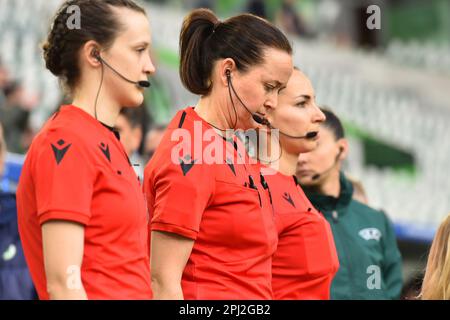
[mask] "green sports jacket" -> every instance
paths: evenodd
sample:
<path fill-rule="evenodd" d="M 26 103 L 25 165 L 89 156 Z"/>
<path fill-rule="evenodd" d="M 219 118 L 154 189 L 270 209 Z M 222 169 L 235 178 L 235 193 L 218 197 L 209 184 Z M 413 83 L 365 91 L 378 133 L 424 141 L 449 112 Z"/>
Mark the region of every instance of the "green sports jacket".
<path fill-rule="evenodd" d="M 331 291 L 331 299 L 399 299 L 402 287 L 402 264 L 392 224 L 384 213 L 352 199 L 353 187 L 350 181 L 341 172 L 340 177 L 341 192 L 338 198 L 318 194 L 308 188 L 304 188 L 306 194 L 314 206 L 321 211 L 331 226 L 339 259 L 340 267 L 332 282 Z"/>

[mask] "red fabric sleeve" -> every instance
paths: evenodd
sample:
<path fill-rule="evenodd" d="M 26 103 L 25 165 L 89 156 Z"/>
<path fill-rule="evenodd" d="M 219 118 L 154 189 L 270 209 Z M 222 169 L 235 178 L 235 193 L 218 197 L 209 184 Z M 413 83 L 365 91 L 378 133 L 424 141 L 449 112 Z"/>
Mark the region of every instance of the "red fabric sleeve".
<path fill-rule="evenodd" d="M 153 163 L 150 172 L 149 185 L 153 193 L 153 201 L 149 205 L 149 209 L 152 213 L 151 230 L 165 231 L 178 234 L 185 237 L 195 240 L 199 231 L 203 213 L 210 202 L 214 193 L 215 177 L 212 169 L 212 165 L 196 163 L 184 174 L 181 165 L 177 163 L 172 163 L 170 157 L 164 161 L 157 161 Z"/>
<path fill-rule="evenodd" d="M 95 177 L 96 175 L 95 166 L 89 158 L 87 154 L 86 147 L 77 135 L 64 129 L 50 131 L 45 138 L 42 146 L 37 152 L 35 160 L 33 164 L 32 175 L 34 181 L 37 204 L 37 213 L 40 225 L 49 220 L 68 220 L 80 223 L 86 226 L 91 216 L 91 202 L 93 195 Z"/>

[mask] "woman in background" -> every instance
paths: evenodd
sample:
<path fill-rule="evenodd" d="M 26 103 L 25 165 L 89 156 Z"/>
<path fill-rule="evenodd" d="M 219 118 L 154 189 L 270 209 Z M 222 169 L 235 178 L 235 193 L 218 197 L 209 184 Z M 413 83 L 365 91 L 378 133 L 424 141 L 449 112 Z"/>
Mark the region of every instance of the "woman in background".
<path fill-rule="evenodd" d="M 299 70 L 295 69 L 285 89 L 280 92 L 278 104 L 276 108 L 268 110 L 264 116 L 269 122 L 272 128 L 279 129 L 280 148 L 279 155 L 272 155 L 279 159 L 271 163 L 272 171 L 262 166 L 264 178 L 270 191 L 274 215 L 278 233 L 278 245 L 273 257 L 272 268 L 272 282 L 274 299 L 329 299 L 331 282 L 338 268 L 339 264 L 332 233 L 329 224 L 325 219 L 313 206 L 305 195 L 295 176 L 299 154 L 309 152 L 317 147 L 320 130 L 320 125 L 325 119 L 324 115 L 316 104 L 314 89 L 309 79 Z"/>
<path fill-rule="evenodd" d="M 423 300 L 450 300 L 450 213 L 444 220 L 439 227 L 436 234 L 431 247 L 426 268 L 422 289 L 420 296 Z"/>

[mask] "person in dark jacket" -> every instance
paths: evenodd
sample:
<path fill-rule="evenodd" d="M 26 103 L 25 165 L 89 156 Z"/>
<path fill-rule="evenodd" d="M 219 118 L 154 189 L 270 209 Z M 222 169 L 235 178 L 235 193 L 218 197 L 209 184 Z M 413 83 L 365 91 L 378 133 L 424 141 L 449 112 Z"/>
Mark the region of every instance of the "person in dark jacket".
<path fill-rule="evenodd" d="M 10 192 L 14 193 L 16 189 L 18 184 L 23 163 L 25 156 L 18 154 L 7 153 L 7 149 L 6 142 L 4 138 L 4 130 L 2 124 L 0 120 L 0 192 Z"/>
<path fill-rule="evenodd" d="M 30 111 L 28 106 L 26 106 L 24 96 L 24 88 L 18 81 L 12 81 L 7 83 L 3 90 L 5 99 L 4 103 L 0 106 L 0 117 L 4 130 L 4 138 L 9 147 L 9 151 L 15 153 L 25 153 L 26 149 L 22 141 L 29 124 Z"/>
<path fill-rule="evenodd" d="M 16 200 L 14 193 L 9 192 L 5 192 L 0 189 L 0 300 L 23 300 L 36 299 L 37 296 L 32 282 L 24 256 L 18 232 Z M 2 127 L 0 123 L 0 181 L 2 175 L 6 150 L 6 144 L 2 135 Z"/>
<path fill-rule="evenodd" d="M 4 139 L 3 131 L 3 127 L 1 121 L 0 123 L 0 178 L 3 176 L 5 169 L 6 148 L 6 143 Z"/>
<path fill-rule="evenodd" d="M 311 202 L 325 217 L 330 223 L 339 257 L 340 267 L 332 283 L 331 290 L 331 299 L 399 299 L 402 287 L 402 263 L 393 228 L 388 218 L 382 211 L 376 210 L 352 198 L 354 192 L 352 184 L 341 170 L 341 164 L 348 152 L 348 143 L 344 136 L 344 130 L 340 121 L 335 114 L 322 108 L 327 120 L 322 123 L 318 146 L 314 151 L 300 155 L 296 175 Z"/>

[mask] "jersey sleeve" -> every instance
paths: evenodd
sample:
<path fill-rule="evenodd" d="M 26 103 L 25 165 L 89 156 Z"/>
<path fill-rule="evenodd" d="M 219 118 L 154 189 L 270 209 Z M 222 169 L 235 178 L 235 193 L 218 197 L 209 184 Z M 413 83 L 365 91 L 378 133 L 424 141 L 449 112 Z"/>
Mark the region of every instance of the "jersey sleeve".
<path fill-rule="evenodd" d="M 76 222 L 84 225 L 88 224 L 91 214 L 91 202 L 93 194 L 96 171 L 95 166 L 88 156 L 87 147 L 77 135 L 64 129 L 60 129 L 47 133 L 39 149 L 35 155 L 32 172 L 32 177 L 35 189 L 38 218 L 40 225 L 50 220 L 64 220 Z"/>
<path fill-rule="evenodd" d="M 215 181 L 211 165 L 197 163 L 197 159 L 179 159 L 172 161 L 169 153 L 151 164 L 145 174 L 146 193 L 150 192 L 152 194 L 146 196 L 149 201 L 148 206 L 152 218 L 150 224 L 151 231 L 163 231 L 173 233 L 195 240 L 199 231 L 203 213 L 209 204 L 213 196 Z"/>

